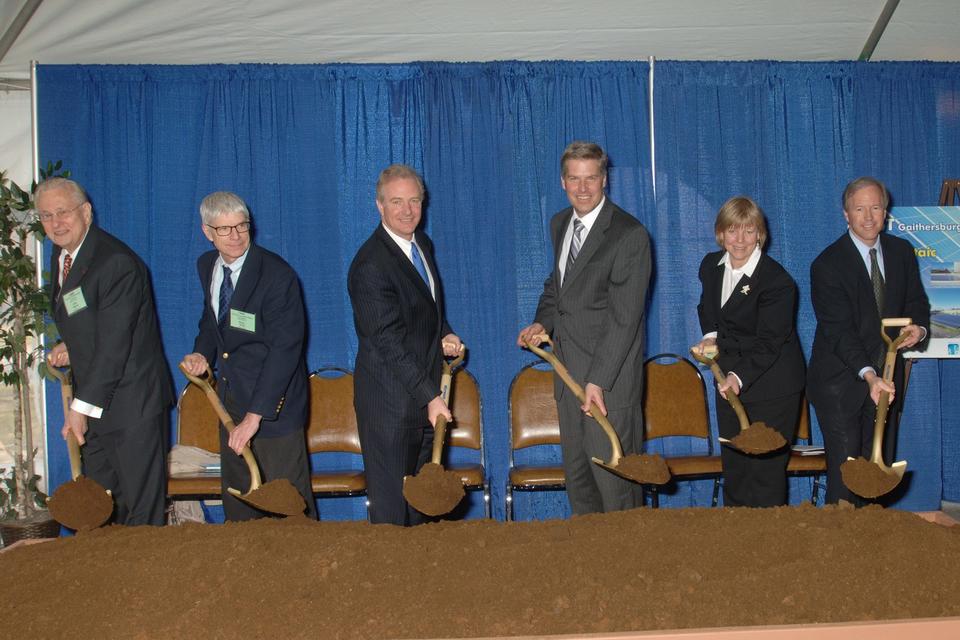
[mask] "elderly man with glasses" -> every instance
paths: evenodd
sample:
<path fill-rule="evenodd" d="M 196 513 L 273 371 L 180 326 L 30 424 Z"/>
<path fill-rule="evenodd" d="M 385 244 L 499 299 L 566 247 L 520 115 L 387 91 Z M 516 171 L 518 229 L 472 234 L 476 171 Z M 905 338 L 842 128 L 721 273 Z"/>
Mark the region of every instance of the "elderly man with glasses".
<path fill-rule="evenodd" d="M 249 520 L 267 515 L 227 493 L 227 487 L 249 486 L 249 471 L 239 454 L 248 443 L 259 462 L 264 482 L 281 479 L 289 480 L 301 493 L 307 504 L 307 515 L 316 518 L 304 432 L 307 420 L 309 389 L 304 357 L 305 339 L 305 312 L 301 289 L 296 273 L 281 257 L 251 242 L 250 214 L 243 199 L 231 192 L 215 192 L 205 197 L 200 206 L 203 234 L 216 248 L 200 256 L 197 266 L 205 300 L 193 353 L 184 356 L 182 363 L 192 375 L 202 375 L 209 365 L 217 369 L 219 395 L 237 427 L 230 435 L 221 427 L 220 431 L 223 510 L 228 521 Z"/>
<path fill-rule="evenodd" d="M 37 186 L 35 197 L 37 215 L 54 246 L 50 262 L 52 315 L 62 339 L 48 354 L 49 365 L 72 367 L 74 392 L 62 432 L 65 440 L 71 432 L 80 444 L 84 474 L 111 491 L 115 505 L 112 522 L 129 525 L 163 525 L 165 500 L 164 444 L 165 424 L 173 397 L 170 375 L 162 349 L 149 274 L 145 263 L 124 243 L 94 225 L 92 206 L 83 188 L 73 180 L 52 177 Z"/>

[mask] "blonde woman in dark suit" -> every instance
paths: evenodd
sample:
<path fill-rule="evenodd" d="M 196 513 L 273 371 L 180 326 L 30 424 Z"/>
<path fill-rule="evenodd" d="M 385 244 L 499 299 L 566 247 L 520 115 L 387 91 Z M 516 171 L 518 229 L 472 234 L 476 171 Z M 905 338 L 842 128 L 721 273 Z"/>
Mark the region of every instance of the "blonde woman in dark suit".
<path fill-rule="evenodd" d="M 715 238 L 722 250 L 706 254 L 699 269 L 702 291 L 698 312 L 703 338 L 695 348 L 701 350 L 714 344 L 719 348 L 718 363 L 727 376 L 718 386 L 716 408 L 719 436 L 730 439 L 740 431 L 739 421 L 725 398 L 731 393 L 739 396 L 751 421 L 761 421 L 780 432 L 788 442 L 792 440 L 799 413 L 805 375 L 805 366 L 795 327 L 798 294 L 795 282 L 780 264 L 761 251 L 768 236 L 763 212 L 750 198 L 739 196 L 730 199 L 721 208 L 715 221 Z M 721 451 L 724 473 L 724 505 L 729 506 L 769 507 L 786 504 L 786 466 L 790 456 L 787 448 L 759 456 L 746 454 L 725 445 Z"/>

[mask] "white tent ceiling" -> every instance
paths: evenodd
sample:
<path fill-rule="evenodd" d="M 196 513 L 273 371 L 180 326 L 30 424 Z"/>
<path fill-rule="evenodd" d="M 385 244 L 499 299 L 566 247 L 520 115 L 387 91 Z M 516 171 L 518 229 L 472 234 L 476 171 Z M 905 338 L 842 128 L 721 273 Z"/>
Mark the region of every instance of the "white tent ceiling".
<path fill-rule="evenodd" d="M 318 0 L 43 0 L 0 64 L 0 77 L 24 76 L 32 59 L 45 63 L 143 63 L 180 64 L 256 62 L 283 63 L 524 60 L 678 59 L 725 60 L 773 59 L 803 61 L 857 59 L 888 0 L 593 0 L 406 0 Z M 873 60 L 960 60 L 957 0 L 901 0 L 874 53 Z M 27 0 L 0 0 L 0 32 L 5 31 Z"/>
<path fill-rule="evenodd" d="M 0 0 L 0 35 L 16 36 L 5 55 L 0 40 L 0 167 L 7 167 L 19 182 L 29 177 L 29 98 L 22 92 L 7 91 L 3 79 L 27 79 L 31 60 L 49 64 L 141 64 L 395 62 L 426 60 L 473 61 L 508 60 L 624 60 L 654 58 L 682 60 L 857 60 L 886 7 L 895 9 L 870 59 L 960 61 L 958 0 L 631 0 L 405 0 L 135 0 Z M 39 5 L 20 32 L 11 27 L 23 7 Z"/>

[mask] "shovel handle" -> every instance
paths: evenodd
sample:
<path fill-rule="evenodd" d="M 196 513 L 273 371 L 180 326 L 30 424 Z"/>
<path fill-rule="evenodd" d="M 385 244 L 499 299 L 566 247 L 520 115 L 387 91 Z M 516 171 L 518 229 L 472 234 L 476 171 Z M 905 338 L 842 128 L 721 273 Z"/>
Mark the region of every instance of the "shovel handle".
<path fill-rule="evenodd" d="M 895 339 L 891 339 L 886 332 L 886 327 L 903 327 L 912 323 L 912 318 L 885 318 L 881 320 L 882 327 L 881 334 L 888 346 L 886 352 L 882 375 L 884 381 L 889 382 L 893 380 L 897 351 L 900 345 L 906 338 L 905 334 L 898 335 Z M 881 391 L 877 407 L 870 461 L 882 465 L 882 446 L 885 424 L 889 408 L 890 394 L 885 391 Z"/>
<path fill-rule="evenodd" d="M 703 354 L 697 352 L 695 348 L 691 348 L 690 353 L 697 361 L 709 367 L 714 377 L 718 384 L 725 382 L 727 376 L 720 368 L 714 359 L 718 351 L 716 348 L 709 348 L 704 350 Z M 742 403 L 737 395 L 731 392 L 726 394 L 726 399 L 736 414 L 739 422 L 741 431 L 746 430 L 749 426 L 749 421 Z"/>
<path fill-rule="evenodd" d="M 71 372 L 69 368 L 62 369 L 50 366 L 48 370 L 58 381 L 60 386 L 64 417 L 65 422 L 66 421 L 72 401 L 72 393 Z M 72 480 L 76 480 L 81 475 L 82 471 L 80 445 L 72 431 L 67 434 L 65 439 L 67 447 L 71 471 Z"/>
<path fill-rule="evenodd" d="M 555 355 L 529 342 L 525 342 L 527 348 L 551 365 L 557 374 L 582 404 L 585 400 L 585 394 L 583 388 L 574 380 L 565 366 Z M 601 427 L 610 441 L 612 452 L 609 466 L 616 467 L 623 455 L 621 444 L 615 430 L 607 418 L 602 413 L 595 403 L 591 403 L 590 414 Z M 552 339 L 546 334 L 541 334 L 535 337 L 553 347 Z"/>
<path fill-rule="evenodd" d="M 444 403 L 448 405 L 453 374 L 453 369 L 459 365 L 464 359 L 466 349 L 464 345 L 461 345 L 461 349 L 452 361 L 449 362 L 444 358 L 440 387 L 441 392 L 440 396 Z M 441 415 L 437 417 L 434 427 L 434 438 L 432 450 L 431 461 L 435 464 L 440 464 L 442 456 L 442 452 L 445 440 L 447 424 L 447 420 L 445 416 Z"/>
<path fill-rule="evenodd" d="M 209 402 L 228 433 L 232 433 L 235 428 L 233 420 L 224 407 L 210 381 L 214 378 L 208 362 L 206 365 L 206 369 L 202 377 L 191 374 L 181 361 L 179 368 L 188 380 L 200 388 L 205 394 Z M 248 467 L 251 478 L 251 482 L 248 494 L 261 486 L 261 476 L 258 465 L 250 447 L 246 444 L 241 453 Z"/>

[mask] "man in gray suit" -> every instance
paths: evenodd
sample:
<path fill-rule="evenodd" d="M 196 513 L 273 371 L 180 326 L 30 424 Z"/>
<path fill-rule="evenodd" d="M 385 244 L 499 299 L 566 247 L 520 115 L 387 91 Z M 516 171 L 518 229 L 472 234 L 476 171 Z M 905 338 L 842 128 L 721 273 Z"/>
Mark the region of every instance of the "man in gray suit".
<path fill-rule="evenodd" d="M 585 414 L 594 403 L 615 427 L 626 455 L 638 451 L 642 438 L 642 392 L 645 304 L 651 269 L 648 232 L 637 220 L 605 197 L 608 159 L 602 148 L 592 142 L 572 142 L 561 157 L 561 184 L 572 206 L 557 213 L 550 223 L 555 259 L 554 270 L 545 282 L 533 323 L 520 331 L 517 344 L 540 343 L 536 336 L 545 332 L 552 336 L 556 353 L 585 390 L 586 400 L 582 405 L 555 375 L 555 393 L 559 415 L 563 463 L 568 497 L 574 514 L 615 511 L 639 505 L 639 487 L 592 463 L 591 456 L 609 460 L 610 444 L 598 423 Z"/>

